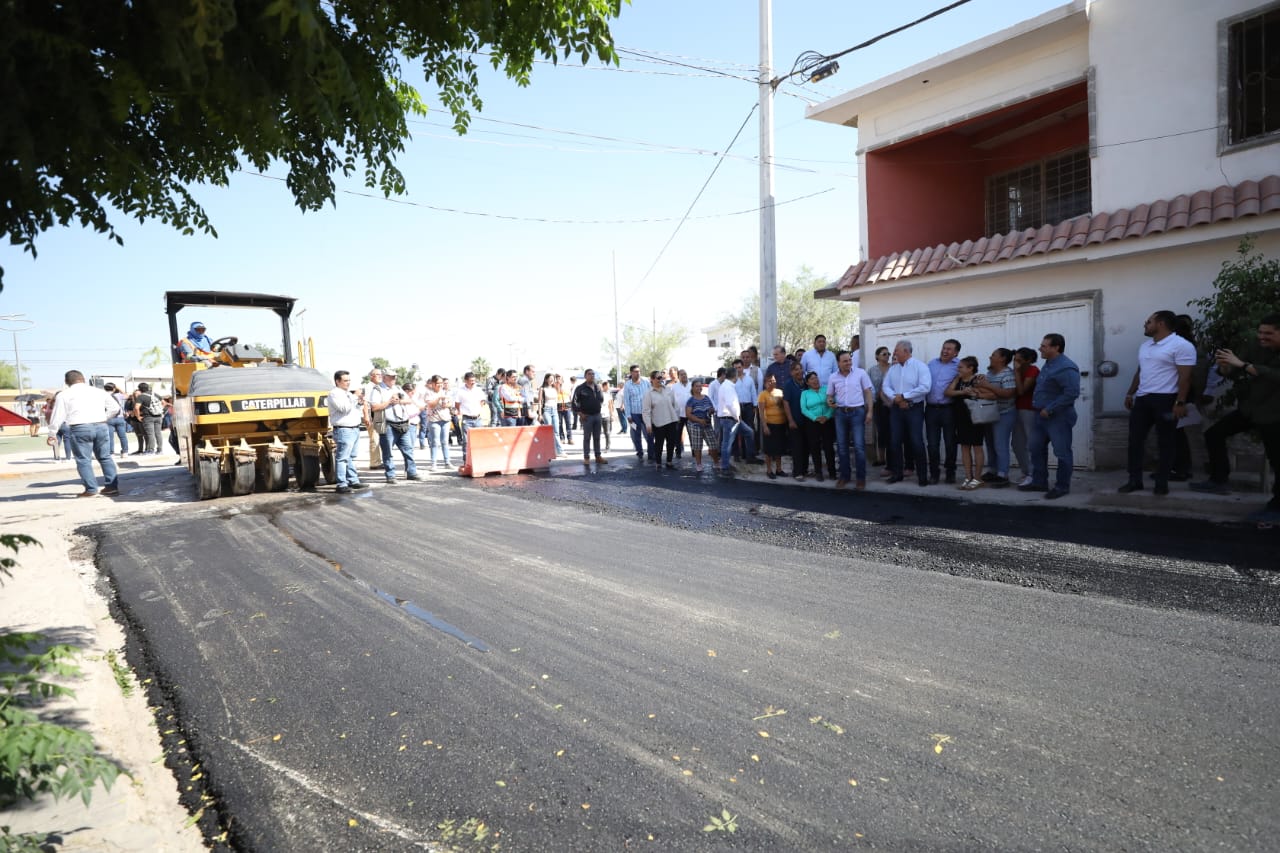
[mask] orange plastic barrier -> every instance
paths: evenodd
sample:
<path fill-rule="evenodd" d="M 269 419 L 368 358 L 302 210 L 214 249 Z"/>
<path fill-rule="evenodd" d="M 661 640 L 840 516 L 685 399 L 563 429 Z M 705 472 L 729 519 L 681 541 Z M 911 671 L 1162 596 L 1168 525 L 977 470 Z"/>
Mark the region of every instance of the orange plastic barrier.
<path fill-rule="evenodd" d="M 469 430 L 465 461 L 459 472 L 463 476 L 481 477 L 491 473 L 509 474 L 533 470 L 549 470 L 550 462 L 555 455 L 554 427 L 549 425 L 519 427 L 473 428 Z"/>

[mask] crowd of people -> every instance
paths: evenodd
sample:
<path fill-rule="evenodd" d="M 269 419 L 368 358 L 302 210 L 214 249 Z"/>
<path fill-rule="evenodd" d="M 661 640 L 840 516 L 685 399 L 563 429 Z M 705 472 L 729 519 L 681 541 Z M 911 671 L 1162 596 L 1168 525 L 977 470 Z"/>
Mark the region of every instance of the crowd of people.
<path fill-rule="evenodd" d="M 836 488 L 865 489 L 871 465 L 890 486 L 910 478 L 922 488 L 945 483 L 964 491 L 1013 487 L 1054 500 L 1070 493 L 1074 463 L 1073 436 L 1082 374 L 1060 333 L 1048 333 L 1036 347 L 996 348 L 984 360 L 962 353 L 960 340 L 948 339 L 928 362 L 917 357 L 910 339 L 877 349 L 868 368 L 860 366 L 860 336 L 854 336 L 847 351 L 831 351 L 823 334 L 795 353 L 774 346 L 771 362 L 762 365 L 757 348 L 749 347 L 713 377 L 693 376 L 676 367 L 645 372 L 633 364 L 619 388 L 585 370 L 582 375 L 537 374 L 534 367 L 497 371 L 483 383 L 468 372 L 461 388 L 450 392 L 448 380 L 434 375 L 421 390 L 375 368 L 361 391 L 344 391 L 345 371 L 336 391 L 351 394 L 350 402 L 331 403 L 331 417 L 336 428 L 354 430 L 362 423 L 378 436 L 370 461 L 392 482 L 397 477 L 392 448 L 400 451 L 408 478 L 418 477 L 412 449 L 430 447 L 432 468 L 450 468 L 449 442 L 465 450 L 467 432 L 476 426 L 552 426 L 557 457 L 581 434 L 583 465 L 603 464 L 613 435 L 629 435 L 637 460 L 660 470 L 680 467 L 687 448 L 694 471 L 704 471 L 704 453 L 718 475 L 733 476 L 733 461 L 763 465 L 767 478 L 834 479 Z M 1145 336 L 1125 405 L 1130 412 L 1128 480 L 1118 488 L 1122 494 L 1143 490 L 1147 434 L 1157 431 L 1159 455 L 1152 483 L 1154 495 L 1168 495 L 1170 481 L 1191 480 L 1190 445 L 1182 429 L 1229 382 L 1240 386 L 1241 406 L 1204 433 L 1211 476 L 1191 489 L 1219 493 L 1229 492 L 1226 438 L 1242 430 L 1258 430 L 1272 467 L 1280 466 L 1280 319 L 1272 315 L 1261 323 L 1250 360 L 1220 348 L 1198 360 L 1188 317 L 1158 310 L 1144 324 Z M 342 470 L 354 472 L 354 438 L 343 442 Z M 1279 482 L 1267 511 L 1280 512 Z M 1199 380 L 1192 379 L 1199 363 L 1204 369 Z M 359 483 L 353 473 L 343 486 Z"/>
<path fill-rule="evenodd" d="M 399 453 L 407 480 L 421 479 L 414 449 L 431 451 L 423 463 L 434 470 L 452 470 L 451 444 L 465 453 L 469 431 L 477 427 L 551 426 L 558 457 L 580 436 L 583 465 L 607 465 L 613 436 L 629 434 L 636 459 L 659 470 L 680 467 L 687 448 L 694 471 L 704 471 L 704 453 L 718 475 L 732 477 L 734 459 L 748 465 L 763 464 L 767 478 L 834 479 L 836 488 L 865 489 L 871 464 L 890 485 L 912 478 L 921 488 L 945 482 L 963 490 L 1013 487 L 1054 499 L 1070 493 L 1074 458 L 1071 444 L 1082 375 L 1061 334 L 1048 333 L 1037 348 L 995 348 L 984 366 L 949 338 L 935 358 L 922 362 L 909 339 L 877 349 L 869 368 L 860 366 L 858 335 L 846 351 L 831 351 L 823 334 L 794 354 L 775 346 L 767 366 L 751 346 L 713 377 L 691 376 L 676 367 L 644 373 L 636 363 L 618 388 L 588 369 L 566 381 L 558 373 L 500 369 L 483 382 L 469 371 L 456 389 L 441 375 L 400 384 L 392 371 L 374 368 L 355 389 L 349 371 L 337 371 L 327 404 L 334 432 L 338 492 L 362 487 L 354 459 L 361 426 L 370 433 L 370 467 L 392 483 L 399 478 L 394 454 Z M 1152 492 L 1168 495 L 1171 482 L 1191 480 L 1191 452 L 1184 426 L 1208 410 L 1216 397 L 1231 386 L 1236 405 L 1204 431 L 1209 478 L 1189 485 L 1194 492 L 1230 493 L 1228 438 L 1243 431 L 1258 433 L 1273 471 L 1280 469 L 1280 315 L 1267 315 L 1243 355 L 1218 347 L 1198 356 L 1188 316 L 1158 310 L 1147 318 L 1125 404 L 1129 417 L 1127 480 L 1118 489 L 1125 494 L 1145 489 L 1146 439 L 1155 430 L 1158 449 Z M 110 383 L 100 390 L 87 385 L 80 371 L 68 371 L 65 389 L 45 402 L 49 444 L 76 460 L 88 497 L 100 493 L 91 462 L 102 464 L 108 495 L 116 490 L 114 455 L 127 455 L 130 430 L 138 437 L 134 455 L 157 454 L 172 417 L 172 402 L 143 382 L 129 395 Z M 1280 521 L 1280 479 L 1275 480 L 1263 519 Z M 1058 463 L 1050 484 L 1050 449 Z M 177 453 L 176 435 L 170 427 L 170 444 Z"/>

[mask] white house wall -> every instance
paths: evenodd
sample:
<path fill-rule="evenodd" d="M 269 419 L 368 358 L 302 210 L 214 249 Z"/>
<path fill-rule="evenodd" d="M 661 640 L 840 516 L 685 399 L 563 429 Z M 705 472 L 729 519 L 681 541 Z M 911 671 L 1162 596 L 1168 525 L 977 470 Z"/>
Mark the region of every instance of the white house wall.
<path fill-rule="evenodd" d="M 1119 209 L 1221 185 L 1273 175 L 1280 160 L 1280 147 L 1274 144 L 1230 151 L 1219 159 L 1219 21 L 1274 4 L 1248 0 L 1100 0 L 1089 5 L 1088 57 L 1095 70 L 1095 90 L 1097 155 L 1093 162 L 1093 209 L 1098 212 Z"/>
<path fill-rule="evenodd" d="M 1188 306 L 1189 301 L 1212 294 L 1212 283 L 1224 261 L 1234 259 L 1240 235 L 1224 228 L 1217 239 L 1190 245 L 1157 245 L 1158 239 L 1147 244 L 1156 251 L 1133 253 L 1140 243 L 1120 244 L 1125 250 L 1085 252 L 1055 264 L 1035 263 L 976 278 L 955 278 L 861 294 L 863 346 L 870 353 L 878 346 L 893 346 L 901 331 L 913 319 L 934 319 L 927 334 L 920 334 L 918 353 L 926 360 L 936 355 L 937 337 L 960 337 L 967 353 L 977 355 L 984 368 L 991 347 L 998 344 L 986 332 L 1011 310 L 1089 301 L 1094 312 L 1092 341 L 1088 352 L 1067 340 L 1067 352 L 1087 373 L 1094 418 L 1094 463 L 1110 468 L 1124 464 L 1126 417 L 1122 400 L 1136 365 L 1136 352 L 1143 339 L 1143 321 L 1154 311 L 1163 309 L 1195 314 Z M 1280 257 L 1280 230 L 1260 234 L 1255 247 L 1269 258 Z M 1101 378 L 1097 366 L 1107 360 L 1120 366 L 1116 377 Z M 998 342 L 1011 348 L 1040 345 L 1039 336 L 1032 339 Z M 1044 328 L 1038 335 L 1063 330 Z"/>

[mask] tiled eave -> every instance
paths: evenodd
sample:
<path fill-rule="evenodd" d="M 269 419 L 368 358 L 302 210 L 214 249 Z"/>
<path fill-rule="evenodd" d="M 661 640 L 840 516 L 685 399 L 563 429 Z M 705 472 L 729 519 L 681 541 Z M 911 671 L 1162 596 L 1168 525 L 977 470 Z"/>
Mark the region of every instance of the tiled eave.
<path fill-rule="evenodd" d="M 1013 260 L 1074 250 L 1079 248 L 1151 236 L 1211 224 L 1280 212 L 1280 175 L 1271 175 L 1259 181 L 1247 181 L 1106 213 L 1084 215 L 1052 225 L 960 243 L 945 244 L 886 255 L 851 266 L 837 282 L 814 293 L 816 299 L 856 298 L 858 288 L 898 283 L 911 284 L 921 277 L 994 265 Z"/>

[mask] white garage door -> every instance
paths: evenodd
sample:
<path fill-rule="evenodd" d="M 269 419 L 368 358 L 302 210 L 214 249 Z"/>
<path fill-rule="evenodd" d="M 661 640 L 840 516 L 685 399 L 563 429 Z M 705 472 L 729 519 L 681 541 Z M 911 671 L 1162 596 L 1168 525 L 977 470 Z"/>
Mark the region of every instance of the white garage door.
<path fill-rule="evenodd" d="M 1066 353 L 1080 366 L 1082 373 L 1081 394 L 1076 406 L 1078 419 L 1072 440 L 1076 467 L 1091 468 L 1093 463 L 1093 426 L 1090 373 L 1093 359 L 1093 330 L 1092 303 L 1086 300 L 1010 309 L 946 315 L 887 323 L 864 322 L 867 358 L 877 346 L 893 347 L 897 340 L 908 339 L 912 341 L 915 356 L 926 362 L 938 355 L 944 340 L 955 339 L 961 342 L 961 355 L 975 355 L 983 371 L 988 366 L 990 353 L 999 346 L 1014 349 L 1025 346 L 1037 349 L 1044 335 L 1053 332 L 1062 334 L 1066 341 Z"/>

